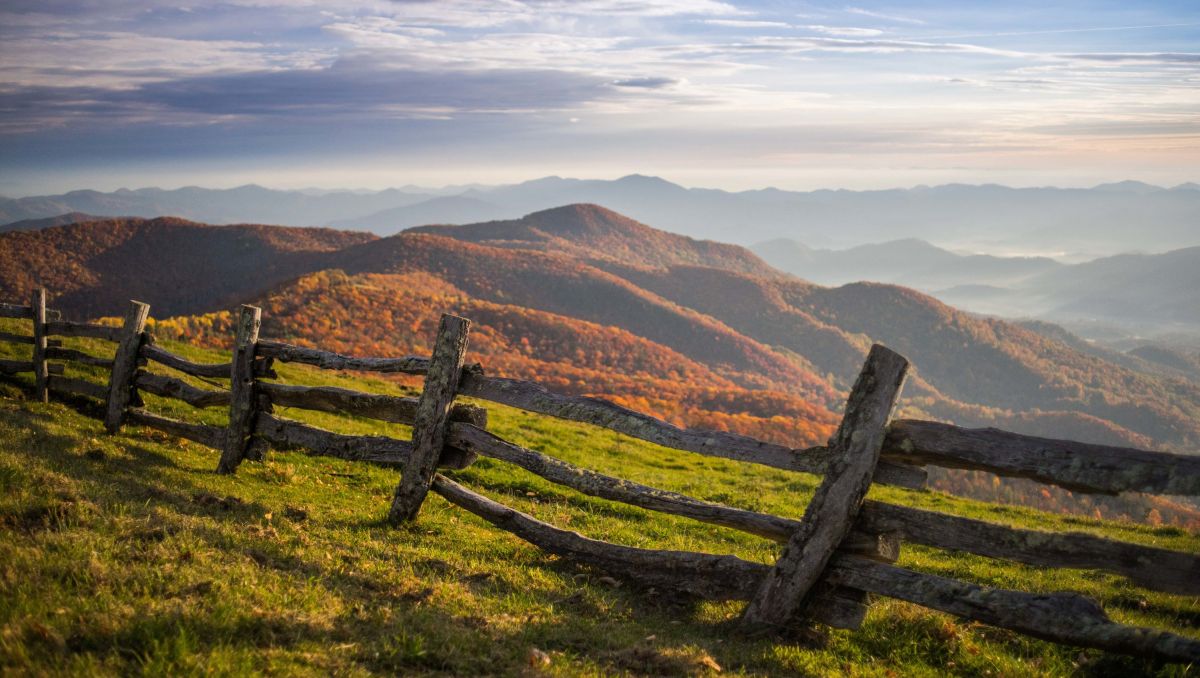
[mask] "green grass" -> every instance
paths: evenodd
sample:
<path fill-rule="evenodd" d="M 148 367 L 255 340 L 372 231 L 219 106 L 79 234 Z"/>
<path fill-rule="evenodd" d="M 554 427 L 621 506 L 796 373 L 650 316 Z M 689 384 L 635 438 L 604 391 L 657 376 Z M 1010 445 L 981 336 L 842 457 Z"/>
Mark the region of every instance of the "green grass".
<path fill-rule="evenodd" d="M 234 477 L 215 475 L 216 451 L 136 426 L 108 437 L 97 420 L 66 404 L 29 402 L 24 380 L 0 381 L 0 674 L 392 674 L 515 675 L 704 674 L 715 661 L 727 674 L 768 675 L 1194 675 L 1192 669 L 1050 644 L 887 599 L 877 601 L 860 631 L 828 631 L 823 639 L 782 640 L 741 638 L 735 625 L 742 604 L 699 602 L 612 582 L 601 573 L 548 555 L 431 494 L 415 527 L 394 530 L 382 522 L 398 475 L 394 471 L 289 452 L 272 452 L 264 463 L 245 463 Z M 597 429 L 488 404 L 491 430 L 507 439 L 589 468 L 732 505 L 798 517 L 816 484 L 814 477 L 672 451 Z M 776 557 L 777 545 L 752 536 L 579 495 L 503 463 L 485 460 L 452 475 L 462 483 L 550 523 L 621 544 L 727 553 L 769 564 Z M 1156 594 L 1101 573 L 1042 569 L 906 545 L 901 565 L 986 584 L 1032 591 L 1076 590 L 1098 598 L 1114 619 L 1200 637 L 1200 599 Z M 1179 550 L 1200 551 L 1200 539 L 1183 531 L 1063 517 L 926 493 L 873 488 L 877 498 L 1015 525 L 1054 530 L 1080 530 Z M 282 365 L 283 381 L 396 393 L 397 382 Z M 284 408 L 279 414 L 343 432 L 409 435 L 406 427 Z M 225 413 L 147 396 L 148 409 L 189 420 L 223 424 Z M 172 344 L 166 347 L 197 360 L 220 361 L 220 354 Z M 68 339 L 67 344 L 102 354 L 101 342 Z M 28 347 L 3 345 L 6 358 L 21 355 Z M 73 377 L 100 372 L 70 367 Z M 536 648 L 550 663 L 529 659 Z"/>

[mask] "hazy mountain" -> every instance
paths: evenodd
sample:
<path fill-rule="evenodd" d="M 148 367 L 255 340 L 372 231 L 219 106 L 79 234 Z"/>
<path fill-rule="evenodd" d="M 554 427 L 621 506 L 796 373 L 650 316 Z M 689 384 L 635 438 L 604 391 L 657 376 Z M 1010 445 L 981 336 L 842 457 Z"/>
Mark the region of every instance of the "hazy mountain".
<path fill-rule="evenodd" d="M 819 284 L 836 285 L 863 280 L 899 284 L 922 290 L 951 305 L 978 313 L 1023 318 L 1034 317 L 1072 325 L 1078 332 L 1088 325 L 1104 327 L 1107 334 L 1183 332 L 1200 333 L 1200 246 L 1156 254 L 1124 254 L 1077 264 L 1062 264 L 1044 257 L 1004 257 L 957 254 L 924 241 L 909 239 L 839 250 L 813 249 L 792 240 L 782 239 L 763 242 L 751 248 L 769 264 Z M 1145 185 L 1126 182 L 1119 189 L 1135 193 L 1150 190 Z"/>
<path fill-rule="evenodd" d="M 86 221 L 102 219 L 104 217 L 77 212 L 71 212 L 51 217 L 21 220 L 0 226 L 0 232 L 13 231 L 36 230 Z"/>
<path fill-rule="evenodd" d="M 431 224 L 461 224 L 493 219 L 506 212 L 500 207 L 487 201 L 464 195 L 435 197 L 410 205 L 391 208 L 362 217 L 335 220 L 329 224 L 333 227 L 370 231 L 382 235 L 391 235 L 408 228 Z M 505 216 L 517 216 L 515 212 Z"/>
<path fill-rule="evenodd" d="M 742 247 L 705 240 L 699 240 L 655 229 L 598 205 L 576 204 L 537 212 L 518 219 L 457 226 L 426 226 L 410 229 L 413 233 L 430 233 L 493 246 L 567 253 L 585 260 L 603 259 L 642 266 L 657 267 L 687 264 L 694 264 L 768 276 L 779 275 L 768 264 Z"/>
<path fill-rule="evenodd" d="M 748 244 L 776 238 L 791 238 L 816 246 L 842 248 L 916 237 L 952 248 L 1000 254 L 1036 253 L 1072 256 L 1074 260 L 1134 250 L 1149 242 L 1166 249 L 1199 245 L 1195 227 L 1200 208 L 1200 192 L 1186 184 L 1169 189 L 1129 181 L 1087 189 L 1023 188 L 957 185 L 869 191 L 827 190 L 799 192 L 770 189 L 736 192 L 682 187 L 659 178 L 634 175 L 615 180 L 585 180 L 550 177 L 508 186 L 463 186 L 455 192 L 408 187 L 372 193 L 341 191 L 315 194 L 311 191 L 274 191 L 253 185 L 224 191 L 196 188 L 123 190 L 110 193 L 81 191 L 55 196 L 0 200 L 0 222 L 52 216 L 72 211 L 103 215 L 174 215 L 215 223 L 264 222 L 292 225 L 332 225 L 370 229 L 383 234 L 423 223 L 452 223 L 504 219 L 565 204 L 594 202 L 639 220 L 689 236 Z"/>
<path fill-rule="evenodd" d="M 1043 314 L 1061 318 L 1091 319 L 1103 318 L 1130 324 L 1158 324 L 1200 327 L 1200 247 L 1192 247 L 1154 255 L 1128 254 L 1105 258 L 1048 272 L 1031 280 L 1019 289 L 1033 295 L 1039 295 L 1050 308 Z"/>
<path fill-rule="evenodd" d="M 755 245 L 749 248 L 775 267 L 820 284 L 837 285 L 863 280 L 894 283 L 929 291 L 966 284 L 1000 286 L 1016 284 L 1033 276 L 1062 267 L 1059 263 L 1047 257 L 1000 257 L 988 255 L 960 255 L 918 239 L 905 239 L 838 250 L 810 248 L 793 240 L 776 239 Z"/>
<path fill-rule="evenodd" d="M 425 201 L 435 196 L 395 189 L 366 193 L 351 191 L 320 192 L 271 190 L 254 184 L 231 189 L 210 189 L 191 187 L 169 190 L 150 188 L 131 190 L 124 189 L 108 193 L 84 190 L 59 195 L 0 200 L 0 223 L 53 216 L 74 211 L 101 216 L 128 216 L 143 217 L 174 216 L 215 224 L 244 223 L 272 223 L 297 226 L 318 226 L 356 214 L 366 214 Z"/>

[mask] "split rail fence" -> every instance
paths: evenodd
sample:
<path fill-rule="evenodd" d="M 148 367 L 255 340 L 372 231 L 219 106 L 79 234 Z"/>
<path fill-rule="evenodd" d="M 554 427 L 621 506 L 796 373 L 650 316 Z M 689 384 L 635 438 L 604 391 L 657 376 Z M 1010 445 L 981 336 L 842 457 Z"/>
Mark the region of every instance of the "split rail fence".
<path fill-rule="evenodd" d="M 993 429 L 966 429 L 942 423 L 891 419 L 909 364 L 902 356 L 874 345 L 847 401 L 843 420 L 828 445 L 799 450 L 727 432 L 688 430 L 597 398 L 558 394 L 534 382 L 487 376 L 479 365 L 464 366 L 469 320 L 444 314 L 431 357 L 366 358 L 259 339 L 260 309 L 242 306 L 230 363 L 200 364 L 163 350 L 145 330 L 149 306 L 131 301 L 122 328 L 64 320 L 46 307 L 46 291 L 38 290 L 29 306 L 0 304 L 0 317 L 32 319 L 32 335 L 0 334 L 0 340 L 33 345 L 30 361 L 0 361 L 0 373 L 33 372 L 35 396 L 44 401 L 53 392 L 103 401 L 106 430 L 116 433 L 124 423 L 152 427 L 220 450 L 217 472 L 233 473 L 244 459 L 260 459 L 268 448 L 303 449 L 310 453 L 401 468 L 389 518 L 395 523 L 414 520 L 429 491 L 548 552 L 648 584 L 715 600 L 748 599 L 742 622 L 749 632 L 769 631 L 814 622 L 855 630 L 862 622 L 872 594 L 891 597 L 1050 641 L 1181 662 L 1200 662 L 1200 641 L 1176 633 L 1117 624 L 1091 599 L 1075 593 L 1033 593 L 987 587 L 895 566 L 902 541 L 1038 566 L 1099 570 L 1123 576 L 1140 587 L 1186 596 L 1200 596 L 1200 555 L 1117 541 L 1085 533 L 1027 530 L 864 498 L 873 481 L 912 489 L 925 486 L 925 465 L 988 471 L 1002 476 L 1026 478 L 1084 493 L 1113 494 L 1128 492 L 1200 496 L 1200 457 L 1031 437 Z M 799 520 L 721 505 L 594 472 L 503 440 L 487 431 L 486 410 L 454 401 L 461 395 L 606 428 L 669 448 L 825 476 Z M 581 493 L 755 534 L 785 544 L 774 567 L 726 555 L 635 548 L 593 539 L 549 524 L 479 494 L 437 472 L 438 468 L 463 469 L 480 456 L 501 460 Z M 272 367 L 276 361 L 336 370 L 424 375 L 424 389 L 417 398 L 279 383 Z M 347 414 L 412 425 L 412 440 L 335 433 L 275 415 L 273 405 Z M 140 407 L 141 392 L 179 399 L 195 407 L 228 407 L 227 428 L 179 421 Z M 149 360 L 194 377 L 230 379 L 228 390 L 204 389 L 142 368 Z M 116 344 L 112 359 L 64 348 L 51 336 L 90 337 Z M 111 369 L 107 385 L 64 377 L 63 360 Z"/>

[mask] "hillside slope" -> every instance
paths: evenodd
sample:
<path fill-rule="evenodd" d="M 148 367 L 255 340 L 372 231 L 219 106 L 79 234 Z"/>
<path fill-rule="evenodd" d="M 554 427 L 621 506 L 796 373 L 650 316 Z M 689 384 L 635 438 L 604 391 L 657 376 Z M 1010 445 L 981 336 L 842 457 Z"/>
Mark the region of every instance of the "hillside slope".
<path fill-rule="evenodd" d="M 34 284 L 45 284 L 57 295 L 53 304 L 77 315 L 118 314 L 129 297 L 150 302 L 156 316 L 200 314 L 254 300 L 268 305 L 281 332 L 323 346 L 334 343 L 374 354 L 412 351 L 417 334 L 402 328 L 427 325 L 445 308 L 478 315 L 477 331 L 497 337 L 489 359 L 504 373 L 548 376 L 577 392 L 640 400 L 649 411 L 693 424 L 723 409 L 757 419 L 713 424 L 759 434 L 770 427 L 773 439 L 798 446 L 818 439 L 850 385 L 871 342 L 882 341 L 913 359 L 916 371 L 902 404 L 908 414 L 1114 444 L 1192 448 L 1200 441 L 1200 390 L 1183 378 L 1142 374 L 1015 325 L 961 313 L 917 292 L 896 286 L 860 284 L 828 289 L 774 272 L 756 273 L 766 264 L 738 247 L 699 242 L 658 231 L 595 206 L 573 206 L 530 215 L 520 220 L 407 232 L 387 238 L 331 231 L 257 226 L 212 227 L 176 220 L 119 220 L 0 235 L 0 294 L 23 299 Z M 764 423 L 805 411 L 813 418 L 801 439 L 786 440 L 788 427 Z M 716 399 L 674 386 L 680 380 L 737 395 Z M 34 266 L 26 266 L 27 252 L 43 252 Z M 312 276 L 337 269 L 346 275 Z"/>
<path fill-rule="evenodd" d="M 214 474 L 217 452 L 149 429 L 129 427 L 114 437 L 105 434 L 99 421 L 59 402 L 44 405 L 24 398 L 29 381 L 0 381 L 0 673 L 103 676 L 228 674 L 343 675 L 529 675 L 531 655 L 540 670 L 556 675 L 706 675 L 720 665 L 723 675 L 933 675 L 952 665 L 966 674 L 1065 675 L 1085 670 L 1126 675 L 1179 676 L 1179 667 L 1038 641 L 889 599 L 878 600 L 858 632 L 829 631 L 825 643 L 730 633 L 741 604 L 700 602 L 666 592 L 615 584 L 603 572 L 554 558 L 431 495 L 416 529 L 390 530 L 381 520 L 398 477 L 394 470 L 276 450 L 262 463 L 245 462 L 234 477 Z M 812 477 L 684 453 L 500 406 L 489 406 L 489 428 L 519 444 L 548 451 L 574 464 L 714 501 L 796 517 L 816 486 Z M 483 461 L 451 476 L 488 496 L 543 520 L 599 539 L 651 548 L 707 551 L 767 562 L 778 556 L 777 546 L 750 535 L 579 495 L 505 464 Z M 1035 591 L 1076 590 L 1097 600 L 1119 621 L 1198 635 L 1194 604 L 1185 598 L 1147 591 L 1097 573 L 1039 568 L 916 547 L 903 549 L 900 566 L 989 585 Z M 1200 550 L 1198 538 L 1181 530 L 1048 515 L 1027 509 L 1007 509 L 1002 520 L 1010 525 L 1054 531 L 1073 530 L 1183 551 Z M 875 498 L 996 521 L 996 507 L 940 495 L 875 488 Z M 278 368 L 287 382 L 383 393 L 398 391 L 393 382 L 285 365 Z M 291 409 L 285 416 L 349 434 L 407 435 L 405 427 Z M 149 397 L 148 407 L 175 417 L 218 423 L 224 413 Z M 228 361 L 228 354 L 167 343 L 169 349 L 201 362 Z M 79 347 L 100 355 L 95 341 Z"/>
<path fill-rule="evenodd" d="M 95 221 L 33 231 L 5 233 L 0 238 L 0 298 L 25 300 L 39 284 L 53 291 L 55 305 L 69 312 L 89 316 L 118 313 L 130 298 L 150 302 L 159 315 L 199 313 L 230 305 L 305 272 L 325 268 L 324 257 L 342 248 L 375 239 L 374 235 L 322 229 L 245 225 L 217 227 L 169 217 L 154 219 L 118 219 Z"/>
<path fill-rule="evenodd" d="M 778 271 L 742 247 L 705 240 L 698 240 L 653 228 L 600 206 L 591 204 L 575 204 L 529 214 L 520 219 L 455 226 L 426 226 L 410 229 L 409 233 L 429 233 L 492 246 L 558 252 L 584 259 L 602 259 L 643 266 L 660 267 L 685 264 L 707 266 L 770 277 L 779 276 Z"/>

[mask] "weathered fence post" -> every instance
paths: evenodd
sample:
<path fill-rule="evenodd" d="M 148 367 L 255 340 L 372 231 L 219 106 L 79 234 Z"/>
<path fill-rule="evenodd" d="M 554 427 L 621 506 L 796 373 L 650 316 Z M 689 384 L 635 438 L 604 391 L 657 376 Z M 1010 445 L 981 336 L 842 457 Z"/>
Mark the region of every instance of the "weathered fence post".
<path fill-rule="evenodd" d="M 116 351 L 110 376 L 107 408 L 104 424 L 106 431 L 111 434 L 118 432 L 122 424 L 135 387 L 134 382 L 144 330 L 150 306 L 142 302 L 131 300 L 125 316 L 121 337 Z"/>
<path fill-rule="evenodd" d="M 47 319 L 46 302 L 46 291 L 44 287 L 33 291 L 31 304 L 33 327 L 33 351 L 32 358 L 35 381 L 34 390 L 35 399 L 44 403 L 49 402 L 48 379 L 48 369 L 46 359 L 47 340 L 46 335 L 46 323 Z"/>
<path fill-rule="evenodd" d="M 456 394 L 466 350 L 470 320 L 444 313 L 441 320 L 423 390 L 420 395 L 413 427 L 413 453 L 403 470 L 401 479 L 396 489 L 389 515 L 390 522 L 397 524 L 415 519 L 428 492 L 443 448 L 450 411 Z"/>
<path fill-rule="evenodd" d="M 907 373 L 908 363 L 905 358 L 880 345 L 874 345 L 847 401 L 844 416 L 831 444 L 832 457 L 826 474 L 806 510 L 800 525 L 792 535 L 774 567 L 765 578 L 744 612 L 742 624 L 750 630 L 785 626 L 797 615 L 814 585 L 820 580 L 831 557 L 849 533 L 872 480 L 882 447 L 887 425 Z"/>
<path fill-rule="evenodd" d="M 257 402 L 254 392 L 254 361 L 261 321 L 261 308 L 244 305 L 240 308 L 231 371 L 231 401 L 228 427 L 217 471 L 223 474 L 232 474 L 245 457 L 250 435 L 253 425 Z"/>

